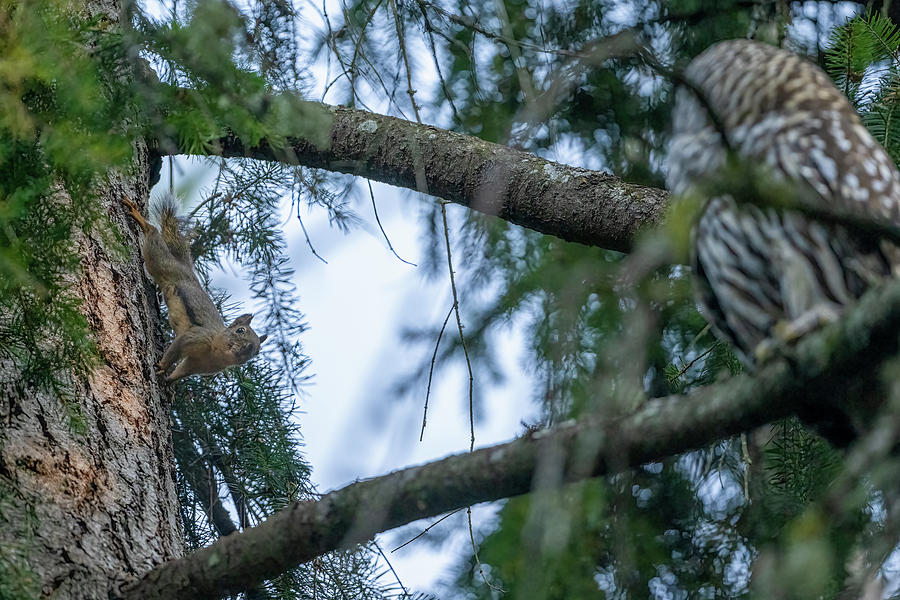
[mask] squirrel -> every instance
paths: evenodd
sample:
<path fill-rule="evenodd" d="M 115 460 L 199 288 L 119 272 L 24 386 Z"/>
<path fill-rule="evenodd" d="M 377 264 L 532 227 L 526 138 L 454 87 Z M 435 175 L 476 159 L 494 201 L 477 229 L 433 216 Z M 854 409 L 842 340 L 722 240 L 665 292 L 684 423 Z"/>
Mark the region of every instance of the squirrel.
<path fill-rule="evenodd" d="M 170 382 L 194 374 L 214 374 L 230 366 L 242 364 L 254 357 L 268 335 L 258 336 L 250 326 L 253 314 L 243 314 L 227 327 L 217 308 L 200 283 L 194 271 L 189 240 L 177 217 L 174 197 L 167 193 L 154 207 L 160 229 L 148 222 L 131 199 L 124 197 L 122 201 L 145 234 L 143 252 L 146 269 L 161 289 L 168 309 L 170 323 L 175 333 L 175 339 L 167 348 L 157 366 L 158 374 L 164 375 L 174 363 L 179 363 L 165 379 Z"/>

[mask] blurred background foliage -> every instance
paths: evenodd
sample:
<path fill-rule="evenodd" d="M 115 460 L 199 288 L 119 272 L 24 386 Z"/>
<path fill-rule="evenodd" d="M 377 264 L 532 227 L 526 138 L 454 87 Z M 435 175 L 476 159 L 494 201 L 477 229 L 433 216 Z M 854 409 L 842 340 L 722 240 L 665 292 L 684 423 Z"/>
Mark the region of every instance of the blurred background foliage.
<path fill-rule="evenodd" d="M 867 126 L 895 157 L 898 59 L 894 7 L 845 2 L 522 2 L 498 0 L 448 3 L 420 1 L 403 3 L 362 2 L 342 11 L 343 19 L 322 42 L 353 75 L 335 78 L 349 105 L 376 96 L 398 113 L 414 119 L 404 77 L 433 62 L 432 89 L 413 86 L 428 121 L 574 165 L 611 171 L 626 181 L 661 186 L 673 85 L 635 52 L 621 52 L 616 39 L 630 33 L 664 66 L 676 70 L 717 40 L 750 37 L 785 46 L 821 64 L 860 110 Z M 816 598 L 850 594 L 881 568 L 887 594 L 897 592 L 891 553 L 898 539 L 887 523 L 886 493 L 895 504 L 897 490 L 888 476 L 858 482 L 863 499 L 841 505 L 841 519 L 823 523 L 820 504 L 842 466 L 843 456 L 794 418 L 743 436 L 624 474 L 506 501 L 496 520 L 482 529 L 476 554 L 461 562 L 446 597 L 495 598 Z M 627 413 L 643 398 L 681 393 L 742 370 L 729 347 L 714 340 L 692 301 L 689 270 L 655 263 L 651 257 L 662 232 L 651 233 L 631 256 L 564 242 L 469 212 L 452 248 L 461 269 L 468 351 L 478 380 L 498 377 L 486 334 L 514 323 L 529 322 L 530 361 L 542 384 L 533 394 L 544 410 L 540 427 L 587 412 Z M 427 230 L 434 250 L 429 266 L 442 277 L 439 210 L 435 208 Z M 443 340 L 438 361 L 458 358 L 462 345 L 452 336 Z M 426 329 L 408 332 L 409 341 L 431 347 L 439 331 Z M 400 58 L 403 39 L 419 62 L 409 66 Z M 873 535 L 885 540 L 878 553 L 866 553 Z M 409 378 L 410 387 L 422 379 L 427 363 Z M 399 22 L 406 26 L 402 38 L 389 32 Z M 360 59 L 368 47 L 383 51 Z"/>
<path fill-rule="evenodd" d="M 92 16 L 76 1 L 54 0 L 41 3 L 0 2 L 0 305 L 0 353 L 21 368 L 2 377 L 55 390 L 65 406 L 67 378 L 83 377 L 98 357 L 69 286 L 79 263 L 74 231 L 113 231 L 92 192 L 114 169 L 131 170 L 131 144 L 152 137 L 156 166 L 173 141 L 201 155 L 227 130 L 250 144 L 282 134 L 285 114 L 294 114 L 293 131 L 324 136 L 324 122 L 299 104 L 273 111 L 269 94 L 283 91 L 429 122 L 571 164 L 612 172 L 630 182 L 662 186 L 672 85 L 646 57 L 675 71 L 716 40 L 750 37 L 786 46 L 821 64 L 863 114 L 864 122 L 895 158 L 900 157 L 898 63 L 897 5 L 855 2 L 578 0 L 548 3 L 535 0 L 340 0 L 320 5 L 283 0 L 123 2 L 120 15 Z M 833 482 L 847 469 L 843 455 L 793 419 L 629 472 L 505 501 L 495 522 L 477 528 L 477 557 L 462 558 L 445 591 L 446 598 L 836 598 L 880 572 L 895 591 L 896 508 L 900 499 L 895 470 L 861 466 L 841 502 L 833 502 Z M 689 269 L 659 260 L 657 247 L 666 232 L 652 232 L 631 256 L 569 243 L 468 212 L 455 218 L 451 242 L 470 362 L 477 382 L 502 379 L 489 335 L 514 323 L 527 325 L 529 364 L 541 385 L 533 391 L 545 426 L 591 411 L 615 416 L 635 409 L 644 398 L 679 394 L 741 370 L 729 347 L 714 340 L 692 301 Z M 299 447 L 295 400 L 309 374 L 300 342 L 305 325 L 289 268 L 278 210 L 285 200 L 326 210 L 335 226 L 351 232 L 357 225 L 353 179 L 324 171 L 235 160 L 215 162 L 219 174 L 213 191 L 189 203 L 199 272 L 237 261 L 256 296 L 269 337 L 265 357 L 216 379 L 184 381 L 175 388 L 173 422 L 185 537 L 190 548 L 256 523 L 291 500 L 315 497 Z M 247 594 L 259 598 L 405 597 L 409 591 L 386 580 L 376 549 L 363 548 L 317 560 Z M 433 277 L 446 277 L 443 214 L 435 202 L 427 208 L 421 231 L 428 249 L 424 269 Z M 411 346 L 429 357 L 440 330 L 427 326 L 405 334 Z M 462 360 L 463 344 L 450 329 L 435 359 L 442 364 Z M 426 357 L 397 386 L 419 395 L 431 363 Z M 0 551 L 0 576 L 21 569 L 21 557 Z M 107 234 L 110 248 L 121 248 L 115 234 Z M 235 309 L 216 291 L 228 315 Z M 77 430 L 78 406 L 68 409 Z M 685 238 L 687 218 L 674 235 Z M 476 410 L 489 399 L 475 396 Z"/>

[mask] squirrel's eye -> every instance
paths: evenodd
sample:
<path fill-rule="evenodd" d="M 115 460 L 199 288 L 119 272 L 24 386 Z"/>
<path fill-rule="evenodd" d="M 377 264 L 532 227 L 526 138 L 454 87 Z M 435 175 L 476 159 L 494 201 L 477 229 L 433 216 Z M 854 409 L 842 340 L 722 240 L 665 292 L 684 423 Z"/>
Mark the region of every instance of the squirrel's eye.
<path fill-rule="evenodd" d="M 235 331 L 239 334 L 243 334 L 245 332 L 245 328 L 244 327 L 240 327 Z"/>

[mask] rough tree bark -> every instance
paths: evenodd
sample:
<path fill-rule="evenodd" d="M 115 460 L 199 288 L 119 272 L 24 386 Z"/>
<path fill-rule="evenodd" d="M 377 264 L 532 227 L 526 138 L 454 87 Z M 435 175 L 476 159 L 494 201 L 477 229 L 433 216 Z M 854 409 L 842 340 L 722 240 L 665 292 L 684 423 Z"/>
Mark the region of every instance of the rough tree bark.
<path fill-rule="evenodd" d="M 1 360 L 0 414 L 0 550 L 9 553 L 35 577 L 42 596 L 58 599 L 108 599 L 111 587 L 143 574 L 151 567 L 184 553 L 174 480 L 174 467 L 168 409 L 153 369 L 161 341 L 155 292 L 143 272 L 136 232 L 121 211 L 120 199 L 126 195 L 145 204 L 148 197 L 146 144 L 136 144 L 133 168 L 128 174 L 111 173 L 97 196 L 121 231 L 131 251 L 125 259 L 112 257 L 99 234 L 77 235 L 82 264 L 73 288 L 83 301 L 83 308 L 104 361 L 86 380 L 75 382 L 64 404 L 58 396 L 29 389 L 16 380 L 16 364 Z M 87 2 L 87 9 L 96 15 L 102 13 L 113 23 L 118 19 L 117 3 L 108 0 Z M 84 428 L 73 429 L 66 415 L 74 410 L 83 418 Z M 53 202 L 66 203 L 68 193 L 60 189 Z"/>
<path fill-rule="evenodd" d="M 161 561 L 181 555 L 182 546 L 167 403 L 153 370 L 160 342 L 155 291 L 148 285 L 139 260 L 137 235 L 127 233 L 124 217 L 117 214 L 113 220 L 119 223 L 135 248 L 126 262 L 112 258 L 98 235 L 80 237 L 81 273 L 75 286 L 104 361 L 87 380 L 75 382 L 64 403 L 59 397 L 10 383 L 0 388 L 0 474 L 16 491 L 15 511 L 0 513 L 0 546 L 16 547 L 39 580 L 43 595 L 61 599 L 108 598 L 111 581 L 137 576 Z M 115 176 L 98 194 L 103 203 L 118 214 L 121 196 L 147 199 L 145 150 L 138 150 L 137 177 Z M 83 418 L 85 431 L 73 431 L 66 414 L 75 409 Z M 4 380 L 14 382 L 15 365 L 0 361 Z M 21 524 L 34 522 L 23 541 Z"/>

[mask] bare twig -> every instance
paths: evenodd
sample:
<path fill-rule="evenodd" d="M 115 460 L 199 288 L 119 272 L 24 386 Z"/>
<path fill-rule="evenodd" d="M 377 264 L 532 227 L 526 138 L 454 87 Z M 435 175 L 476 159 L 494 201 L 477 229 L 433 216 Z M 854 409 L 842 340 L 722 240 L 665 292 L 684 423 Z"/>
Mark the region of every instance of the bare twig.
<path fill-rule="evenodd" d="M 350 84 L 351 92 L 354 102 L 358 102 L 360 106 L 366 107 L 365 103 L 356 91 L 356 74 L 355 65 L 346 66 L 337 44 L 337 40 L 332 28 L 325 1 L 323 0 L 322 7 L 322 15 L 328 31 L 327 38 L 330 47 L 342 69 L 342 73 L 333 80 L 327 84 L 322 96 L 324 98 L 331 86 L 339 80 L 341 75 L 347 78 Z M 345 19 L 350 20 L 345 13 Z"/>
<path fill-rule="evenodd" d="M 400 257 L 392 245 L 388 236 L 380 220 L 377 209 L 377 206 L 372 185 L 370 180 L 367 180 L 368 187 L 372 203 L 375 218 L 381 232 L 389 248 L 396 258 L 404 263 L 415 267 L 417 265 Z"/>
<path fill-rule="evenodd" d="M 468 529 L 471 546 L 473 550 L 473 557 L 478 570 L 485 584 L 491 589 L 501 593 L 505 593 L 505 590 L 491 583 L 488 579 L 484 571 L 483 566 L 479 558 L 474 537 L 471 512 L 471 506 L 467 506 L 467 511 Z"/>
<path fill-rule="evenodd" d="M 436 341 L 433 355 L 431 359 L 426 391 L 426 395 L 423 414 L 423 421 L 420 436 L 420 442 L 423 440 L 425 427 L 427 422 L 427 411 L 433 377 L 433 373 L 440 342 L 450 317 L 453 312 L 453 306 L 451 306 L 443 323 Z"/>
<path fill-rule="evenodd" d="M 459 336 L 465 359 L 469 378 L 468 394 L 469 404 L 470 436 L 470 452 L 474 449 L 475 438 L 474 433 L 474 422 L 473 393 L 474 379 L 472 367 L 465 340 L 459 309 L 459 303 L 451 252 L 449 236 L 449 230 L 446 211 L 446 202 L 441 202 L 441 208 L 446 248 L 453 301 L 452 309 L 455 314 L 458 327 Z"/>
<path fill-rule="evenodd" d="M 497 16 L 500 22 L 503 33 L 503 42 L 508 50 L 519 81 L 520 88 L 524 96 L 525 103 L 528 104 L 535 100 L 535 92 L 530 73 L 524 68 L 524 64 L 520 50 L 520 43 L 516 40 L 512 29 L 507 11 L 503 0 L 494 0 Z"/>
<path fill-rule="evenodd" d="M 446 249 L 453 301 L 452 310 L 455 314 L 458 327 L 458 332 L 466 363 L 469 379 L 468 395 L 469 405 L 470 439 L 470 452 L 474 451 L 475 436 L 474 431 L 474 400 L 473 395 L 474 379 L 472 367 L 465 340 L 459 308 L 458 296 L 453 266 L 446 209 L 446 202 L 441 202 L 441 209 Z M 493 589 L 499 589 L 489 583 L 484 573 L 482 565 L 478 557 L 477 550 L 472 532 L 471 505 L 467 509 L 467 518 L 473 555 L 479 570 L 486 584 Z"/>
<path fill-rule="evenodd" d="M 442 90 L 451 108 L 453 114 L 454 120 L 458 122 L 460 120 L 458 112 L 443 75 L 439 59 L 437 53 L 437 48 L 434 37 L 434 29 L 426 10 L 422 3 L 418 3 L 419 8 L 425 24 L 425 29 L 429 42 L 432 57 Z"/>
<path fill-rule="evenodd" d="M 380 555 L 388 566 L 398 584 L 403 591 L 404 596 L 402 597 L 405 599 L 410 598 L 410 595 L 407 589 L 402 582 L 399 576 L 392 565 L 390 561 L 380 546 L 377 542 L 373 540 L 372 543 L 377 550 Z"/>
<path fill-rule="evenodd" d="M 382 0 L 378 0 L 373 6 L 367 15 L 365 19 L 358 37 L 354 46 L 354 52 L 350 64 L 350 71 L 355 74 L 357 69 L 356 62 L 360 55 L 360 50 L 364 42 L 366 32 L 377 10 L 381 5 Z M 345 14 L 345 20 L 349 16 Z"/>
<path fill-rule="evenodd" d="M 422 123 L 415 98 L 415 91 L 412 85 L 412 76 L 406 48 L 403 26 L 398 12 L 396 0 L 390 0 L 398 38 L 398 42 L 406 73 L 407 86 L 407 90 L 417 122 Z"/>
<path fill-rule="evenodd" d="M 196 205 L 184 218 L 193 219 L 202 207 L 203 208 L 206 204 L 210 204 L 215 200 L 222 196 L 222 192 L 215 192 Z"/>
<path fill-rule="evenodd" d="M 308 245 L 313 255 L 324 263 L 328 264 L 327 260 L 325 260 L 322 256 L 318 254 L 311 242 L 309 235 L 301 217 L 300 212 L 300 206 L 298 202 L 297 206 L 296 217 L 300 225 L 305 237 L 307 245 Z"/>
<path fill-rule="evenodd" d="M 706 356 L 716 348 L 719 343 L 718 341 L 712 344 L 709 348 L 699 355 L 692 360 L 683 367 L 676 376 L 676 378 L 680 378 L 682 376 L 697 362 Z"/>
<path fill-rule="evenodd" d="M 446 519 L 462 510 L 462 508 L 458 508 L 450 512 L 443 516 L 427 527 L 418 534 L 409 540 L 405 542 L 391 551 L 392 553 L 397 551 L 421 537 L 425 535 L 433 528 Z"/>
<path fill-rule="evenodd" d="M 571 50 L 563 48 L 550 48 L 529 42 L 515 39 L 506 33 L 497 33 L 489 30 L 483 26 L 475 19 L 468 16 L 455 14 L 437 5 L 425 0 L 416 0 L 421 9 L 428 7 L 451 22 L 476 32 L 486 38 L 506 46 L 514 45 L 519 48 L 529 50 L 540 53 L 580 59 L 591 59 L 592 49 L 596 42 L 592 42 L 578 50 Z M 446 38 L 440 31 L 436 32 Z M 605 40 L 597 40 L 602 43 Z"/>

